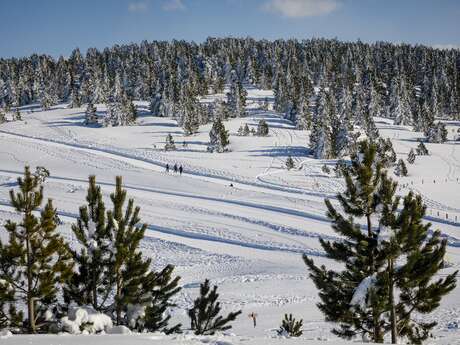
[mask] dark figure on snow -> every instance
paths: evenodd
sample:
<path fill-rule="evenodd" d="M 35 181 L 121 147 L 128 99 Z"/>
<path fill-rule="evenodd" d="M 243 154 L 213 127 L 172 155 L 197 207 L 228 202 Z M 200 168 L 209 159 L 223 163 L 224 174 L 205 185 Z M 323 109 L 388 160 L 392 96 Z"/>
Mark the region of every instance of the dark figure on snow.
<path fill-rule="evenodd" d="M 166 173 L 169 173 L 169 168 L 170 170 L 169 164 L 166 164 Z"/>
<path fill-rule="evenodd" d="M 174 164 L 173 170 L 174 168 L 174 173 L 177 173 L 178 172 L 178 168 L 177 164 Z"/>
<path fill-rule="evenodd" d="M 257 315 L 257 314 L 253 312 L 251 313 L 247 316 L 253 320 L 253 325 L 255 329 L 257 323 L 256 321 Z"/>
<path fill-rule="evenodd" d="M 181 176 L 183 172 L 183 169 L 182 164 L 179 168 L 179 172 Z"/>

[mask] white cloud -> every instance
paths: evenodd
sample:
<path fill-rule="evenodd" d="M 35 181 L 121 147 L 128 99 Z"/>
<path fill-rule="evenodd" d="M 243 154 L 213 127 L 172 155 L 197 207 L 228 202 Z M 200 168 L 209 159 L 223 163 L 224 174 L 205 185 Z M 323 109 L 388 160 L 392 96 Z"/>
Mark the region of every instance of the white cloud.
<path fill-rule="evenodd" d="M 141 1 L 137 2 L 133 2 L 129 3 L 128 8 L 129 12 L 143 12 L 147 10 L 148 9 L 148 5 L 147 1 Z"/>
<path fill-rule="evenodd" d="M 280 14 L 286 17 L 293 18 L 299 18 L 303 17 L 324 15 L 334 11 L 338 8 L 340 4 L 339 0 L 269 0 L 264 4 L 262 8 L 267 11 Z"/>
<path fill-rule="evenodd" d="M 183 10 L 186 8 L 182 0 L 166 0 L 168 1 L 164 2 L 162 8 L 166 11 L 172 11 Z"/>
<path fill-rule="evenodd" d="M 431 47 L 438 49 L 460 49 L 460 45 L 458 44 L 435 44 Z"/>

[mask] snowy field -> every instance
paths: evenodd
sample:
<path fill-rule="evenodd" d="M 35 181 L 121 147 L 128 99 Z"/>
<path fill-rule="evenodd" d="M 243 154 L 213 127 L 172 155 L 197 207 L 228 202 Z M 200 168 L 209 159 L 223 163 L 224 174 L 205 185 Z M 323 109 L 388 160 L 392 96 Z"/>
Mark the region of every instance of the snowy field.
<path fill-rule="evenodd" d="M 17 217 L 9 206 L 9 189 L 17 187 L 16 178 L 22 175 L 24 166 L 45 166 L 52 174 L 45 184 L 45 196 L 53 198 L 64 223 L 60 229 L 68 241 L 75 242 L 69 229 L 85 199 L 88 175 L 95 174 L 107 198 L 112 191 L 116 175 L 122 175 L 129 194 L 141 208 L 141 218 L 150 225 L 142 247 L 145 255 L 153 258 L 158 268 L 170 263 L 175 265 L 183 287 L 173 317 L 188 327 L 189 322 L 185 311 L 191 304 L 200 282 L 207 278 L 218 284 L 225 310 L 242 309 L 243 313 L 233 325 L 230 335 L 214 337 L 139 335 L 129 337 L 120 335 L 88 336 L 84 338 L 84 344 L 249 344 L 315 344 L 324 342 L 343 343 L 330 333 L 331 325 L 325 322 L 315 305 L 318 301 L 317 292 L 308 276 L 301 254 L 306 253 L 315 257 L 317 262 L 330 265 L 319 244 L 319 238 L 336 238 L 325 215 L 324 197 L 333 198 L 343 187 L 342 180 L 322 172 L 324 163 L 332 167 L 336 162 L 310 159 L 307 147 L 309 132 L 296 130 L 293 125 L 274 112 L 260 110 L 258 101 L 273 97 L 270 91 L 248 89 L 248 117 L 224 122 L 230 132 L 231 152 L 221 154 L 206 152 L 211 125 L 201 126 L 198 135 L 185 136 L 173 120 L 149 116 L 147 103 L 138 102 L 139 112 L 138 126 L 129 127 L 99 128 L 83 126 L 84 109 L 68 109 L 64 103 L 45 112 L 32 106 L 22 108 L 23 121 L 0 124 L 0 222 Z M 409 177 L 398 178 L 401 195 L 413 190 L 422 195 L 428 207 L 427 219 L 448 238 L 448 259 L 450 266 L 439 274 L 443 275 L 460 268 L 460 142 L 450 141 L 444 144 L 425 144 L 432 155 L 417 158 L 414 165 L 408 165 Z M 460 329 L 447 326 L 454 321 L 460 322 L 460 286 L 442 301 L 441 307 L 429 317 L 439 323 L 429 344 L 460 344 Z M 395 126 L 386 119 L 375 119 L 382 136 L 391 138 L 399 158 L 404 158 L 422 135 L 402 126 Z M 284 340 L 276 337 L 276 331 L 285 312 L 304 319 L 304 334 L 300 340 Z M 0 344 L 75 344 L 72 336 L 14 336 L 0 338 Z M 236 135 L 238 128 L 246 123 L 253 128 L 262 117 L 270 126 L 269 137 L 240 137 Z M 178 151 L 166 152 L 162 150 L 167 133 L 173 134 Z M 165 163 L 182 165 L 185 169 L 182 177 L 165 171 Z M 297 168 L 289 171 L 283 167 L 289 154 L 294 158 Z M 448 123 L 449 138 L 452 139 L 460 123 Z M 248 316 L 252 311 L 258 314 L 256 329 Z M 98 105 L 98 112 L 104 112 L 104 106 Z M 4 239 L 5 231 L 1 228 L 0 235 Z"/>

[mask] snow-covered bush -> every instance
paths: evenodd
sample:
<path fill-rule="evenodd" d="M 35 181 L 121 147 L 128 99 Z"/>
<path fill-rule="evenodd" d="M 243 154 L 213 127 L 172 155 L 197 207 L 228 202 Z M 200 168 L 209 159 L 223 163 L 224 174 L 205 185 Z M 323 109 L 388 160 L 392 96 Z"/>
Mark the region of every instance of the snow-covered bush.
<path fill-rule="evenodd" d="M 111 318 L 109 316 L 99 312 L 97 312 L 91 307 L 87 306 L 77 307 L 72 305 L 69 309 L 68 316 L 62 317 L 61 320 L 62 330 L 69 333 L 74 334 L 92 334 L 99 333 L 103 331 L 107 331 L 113 326 Z"/>

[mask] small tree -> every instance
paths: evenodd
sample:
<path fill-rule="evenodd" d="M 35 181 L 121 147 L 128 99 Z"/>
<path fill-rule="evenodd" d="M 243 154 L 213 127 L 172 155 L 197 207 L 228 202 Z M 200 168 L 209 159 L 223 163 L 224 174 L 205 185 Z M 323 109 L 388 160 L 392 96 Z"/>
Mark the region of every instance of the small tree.
<path fill-rule="evenodd" d="M 413 149 L 411 149 L 409 153 L 407 158 L 407 162 L 410 164 L 414 164 L 416 157 L 416 156 Z"/>
<path fill-rule="evenodd" d="M 292 314 L 285 314 L 285 315 L 279 330 L 277 331 L 278 335 L 284 336 L 295 337 L 300 337 L 303 333 L 302 326 L 303 328 L 303 319 L 297 320 L 293 318 Z"/>
<path fill-rule="evenodd" d="M 295 163 L 292 157 L 290 156 L 288 156 L 288 157 L 285 164 L 286 164 L 286 168 L 289 170 L 293 169 L 295 167 Z"/>
<path fill-rule="evenodd" d="M 322 172 L 326 174 L 330 174 L 330 172 L 331 172 L 329 167 L 325 164 L 322 166 Z"/>
<path fill-rule="evenodd" d="M 85 116 L 84 125 L 91 125 L 98 124 L 98 117 L 96 113 L 97 109 L 91 102 L 89 102 L 87 108 L 85 112 Z"/>
<path fill-rule="evenodd" d="M 0 110 L 0 124 L 2 124 L 6 122 L 7 122 L 6 116 L 3 110 L 1 108 Z"/>
<path fill-rule="evenodd" d="M 55 221 L 56 213 L 51 200 L 47 202 L 39 218 L 34 214 L 43 203 L 43 188 L 38 178 L 31 174 L 29 167 L 25 167 L 24 178 L 18 178 L 19 192 L 10 191 L 11 205 L 23 216 L 20 224 L 10 221 L 6 221 L 5 228 L 9 235 L 9 243 L 4 245 L 0 242 L 0 285 L 4 291 L 0 293 L 0 297 L 6 297 L 8 302 L 13 302 L 25 304 L 27 312 L 27 330 L 31 333 L 35 333 L 44 328 L 48 325 L 48 319 L 45 315 L 45 311 L 56 302 L 57 294 L 60 285 L 67 280 L 72 272 L 72 265 L 67 247 L 63 239 L 56 230 L 57 226 Z M 17 322 L 20 316 L 12 309 L 11 309 L 10 317 Z"/>
<path fill-rule="evenodd" d="M 418 146 L 417 145 L 416 151 L 417 155 L 429 155 L 429 151 L 428 150 L 422 141 L 421 140 Z"/>
<path fill-rule="evenodd" d="M 166 137 L 166 141 L 164 149 L 166 150 L 164 151 L 172 151 L 176 150 L 176 148 L 174 140 L 171 134 L 169 133 Z"/>
<path fill-rule="evenodd" d="M 404 176 L 404 177 L 408 175 L 408 171 L 403 159 L 399 159 L 394 171 L 395 175 L 398 176 Z"/>
<path fill-rule="evenodd" d="M 248 124 L 246 123 L 243 129 L 243 136 L 249 136 L 250 132 L 250 130 Z"/>
<path fill-rule="evenodd" d="M 267 122 L 263 119 L 261 119 L 258 124 L 257 131 L 257 135 L 260 136 L 267 136 L 269 133 L 269 128 Z"/>
<path fill-rule="evenodd" d="M 210 132 L 209 134 L 210 138 L 210 146 L 217 149 L 218 152 L 224 152 L 229 144 L 229 136 L 228 132 L 225 128 L 225 127 L 220 118 L 217 118 L 214 122 Z"/>
<path fill-rule="evenodd" d="M 232 325 L 227 325 L 229 322 L 234 321 L 239 314 L 241 314 L 241 310 L 236 312 L 231 312 L 225 317 L 219 316 L 221 309 L 220 302 L 217 301 L 219 296 L 217 292 L 217 286 L 214 286 L 211 290 L 209 280 L 207 279 L 200 286 L 200 295 L 194 302 L 193 308 L 188 310 L 188 314 L 191 320 L 191 328 L 196 335 L 212 335 L 217 331 L 224 331 L 230 329 Z"/>
<path fill-rule="evenodd" d="M 152 292 L 152 300 L 145 309 L 145 314 L 142 320 L 141 319 L 142 329 L 139 330 L 146 330 L 150 332 L 162 331 L 167 334 L 176 333 L 180 333 L 181 324 L 177 324 L 172 327 L 167 327 L 171 317 L 168 313 L 166 309 L 177 306 L 171 302 L 171 298 L 178 293 L 181 289 L 178 285 L 180 277 L 173 278 L 172 275 L 174 268 L 172 265 L 168 265 L 161 271 L 155 273 L 155 286 Z"/>
<path fill-rule="evenodd" d="M 72 277 L 66 285 L 64 289 L 64 296 L 67 303 L 75 302 L 79 305 L 89 305 L 97 311 L 101 312 L 105 312 L 109 309 L 110 305 L 109 297 L 111 292 L 111 282 L 109 278 L 109 274 L 108 267 L 112 253 L 110 249 L 111 242 L 110 229 L 107 224 L 104 204 L 100 186 L 97 185 L 95 176 L 90 176 L 86 199 L 87 203 L 79 208 L 79 216 L 76 223 L 72 225 L 72 231 L 82 249 L 70 249 L 74 261 L 76 265 L 76 270 Z"/>

